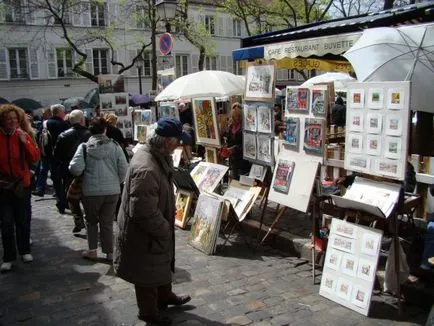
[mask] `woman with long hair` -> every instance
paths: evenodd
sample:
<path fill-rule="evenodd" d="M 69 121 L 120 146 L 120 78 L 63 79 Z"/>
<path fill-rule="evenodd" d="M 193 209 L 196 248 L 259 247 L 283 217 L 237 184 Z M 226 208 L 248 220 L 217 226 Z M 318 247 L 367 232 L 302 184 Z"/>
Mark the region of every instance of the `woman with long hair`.
<path fill-rule="evenodd" d="M 12 270 L 12 263 L 16 260 L 17 252 L 21 255 L 24 262 L 32 262 L 33 258 L 30 252 L 30 215 L 27 208 L 29 208 L 31 175 L 29 165 L 36 163 L 39 159 L 39 151 L 36 144 L 30 135 L 19 126 L 26 126 L 24 111 L 18 107 L 12 104 L 4 104 L 0 106 L 0 177 L 6 180 L 5 185 L 10 181 L 16 184 L 20 183 L 23 188 L 23 192 L 8 191 L 4 189 L 0 189 L 0 212 L 2 243 L 4 252 L 2 265 L 0 267 L 0 272 L 6 272 Z"/>

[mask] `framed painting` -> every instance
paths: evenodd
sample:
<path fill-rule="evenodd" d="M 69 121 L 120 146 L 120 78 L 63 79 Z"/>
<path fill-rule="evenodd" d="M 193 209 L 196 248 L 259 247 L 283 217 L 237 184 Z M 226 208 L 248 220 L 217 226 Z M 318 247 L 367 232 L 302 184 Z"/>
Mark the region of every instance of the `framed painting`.
<path fill-rule="evenodd" d="M 386 135 L 395 136 L 400 136 L 402 135 L 403 127 L 403 120 L 401 115 L 393 114 L 388 114 L 386 117 L 385 131 Z"/>
<path fill-rule="evenodd" d="M 403 109 L 404 105 L 404 99 L 405 93 L 404 89 L 398 88 L 390 88 L 388 91 L 388 96 L 386 106 L 387 104 L 387 109 L 395 110 L 399 110 Z"/>
<path fill-rule="evenodd" d="M 381 155 L 381 135 L 367 135 L 366 138 L 366 153 L 370 155 L 379 156 Z"/>
<path fill-rule="evenodd" d="M 380 134 L 382 130 L 382 114 L 380 113 L 372 112 L 368 112 L 367 115 L 367 122 L 366 131 L 371 134 Z"/>
<path fill-rule="evenodd" d="M 312 89 L 311 94 L 311 113 L 316 116 L 320 116 L 323 117 L 326 115 L 327 101 L 326 103 L 327 96 L 327 92 L 326 90 L 318 89 Z"/>
<path fill-rule="evenodd" d="M 205 147 L 205 158 L 206 162 L 213 163 L 218 163 L 217 156 L 217 149 L 215 148 L 209 147 Z"/>
<path fill-rule="evenodd" d="M 401 148 L 402 144 L 401 143 L 402 141 L 400 137 L 386 137 L 385 140 L 384 153 L 384 157 L 394 159 L 400 159 L 401 157 Z"/>
<path fill-rule="evenodd" d="M 365 90 L 363 89 L 352 89 L 350 92 L 348 99 L 348 103 L 350 108 L 362 108 L 364 107 L 365 97 Z"/>
<path fill-rule="evenodd" d="M 228 171 L 228 167 L 223 165 L 215 164 L 211 163 L 207 163 L 207 168 L 204 172 L 202 177 L 197 185 L 200 191 L 207 191 L 211 193 L 213 192 L 223 178 L 227 171 Z"/>
<path fill-rule="evenodd" d="M 174 102 L 161 102 L 158 107 L 158 117 L 159 119 L 164 118 L 174 118 L 179 120 L 179 111 L 176 103 Z"/>
<path fill-rule="evenodd" d="M 358 154 L 362 153 L 363 145 L 363 135 L 358 133 L 349 133 L 348 138 L 349 136 L 348 143 L 350 146 L 349 145 L 348 151 L 352 153 L 356 153 Z"/>
<path fill-rule="evenodd" d="M 138 141 L 140 143 L 144 143 L 146 142 L 147 134 L 147 126 L 145 125 L 135 125 L 134 136 L 134 140 Z"/>
<path fill-rule="evenodd" d="M 323 154 L 324 140 L 324 119 L 320 119 L 306 118 L 305 122 L 304 139 L 304 150 L 307 152 L 314 153 L 322 155 Z"/>
<path fill-rule="evenodd" d="M 216 111 L 216 106 L 214 98 L 210 97 L 206 98 L 196 98 L 192 100 L 193 106 L 194 121 L 196 126 L 195 131 L 197 143 L 205 145 L 217 146 L 220 147 L 221 143 L 219 131 L 219 127 L 217 122 Z"/>
<path fill-rule="evenodd" d="M 384 94 L 383 89 L 379 88 L 368 89 L 368 99 L 367 104 L 369 109 L 382 109 L 384 106 Z"/>
<path fill-rule="evenodd" d="M 304 113 L 309 114 L 309 95 L 310 91 L 309 88 L 301 87 L 297 87 L 287 86 L 286 91 L 286 110 L 285 114 L 295 113 Z"/>
<path fill-rule="evenodd" d="M 244 132 L 243 135 L 243 155 L 245 159 L 250 159 L 254 160 L 256 159 L 257 151 L 256 134 L 254 133 Z"/>
<path fill-rule="evenodd" d="M 274 153 L 273 148 L 274 138 L 271 136 L 267 134 L 258 134 L 257 137 L 257 150 L 256 159 L 264 164 L 269 165 L 273 165 L 273 155 Z"/>
<path fill-rule="evenodd" d="M 148 109 L 149 110 L 141 110 L 141 122 L 148 125 L 152 123 L 153 123 L 152 115 L 152 111 Z"/>
<path fill-rule="evenodd" d="M 272 182 L 273 190 L 286 194 L 288 194 L 290 188 L 292 176 L 294 175 L 295 162 L 283 159 L 279 159 L 276 166 L 276 171 L 274 179 Z"/>
<path fill-rule="evenodd" d="M 178 192 L 176 202 L 176 206 L 175 225 L 183 229 L 184 229 L 188 221 L 189 215 L 190 210 L 193 197 L 193 192 L 191 192 L 183 190 L 178 190 Z"/>
<path fill-rule="evenodd" d="M 364 126 L 364 118 L 363 111 L 361 110 L 351 110 L 349 116 L 349 123 L 347 122 L 350 131 L 361 132 L 363 132 Z"/>
<path fill-rule="evenodd" d="M 289 147 L 290 148 L 298 151 L 299 146 L 300 124 L 300 118 L 294 117 L 288 117 L 286 120 L 286 128 L 284 132 L 283 137 L 284 139 L 283 144 Z"/>
<path fill-rule="evenodd" d="M 245 103 L 243 106 L 243 122 L 244 130 L 249 131 L 256 132 L 257 128 L 257 105 L 254 103 Z"/>
<path fill-rule="evenodd" d="M 262 101 L 269 102 L 273 102 L 275 97 L 275 89 L 276 71 L 277 71 L 275 62 L 271 62 L 262 64 L 254 62 L 250 62 L 247 64 L 246 75 L 245 93 L 244 96 L 245 100 Z"/>
<path fill-rule="evenodd" d="M 272 104 L 268 105 L 264 104 L 259 104 L 257 108 L 257 132 L 266 133 L 272 133 L 273 131 L 273 109 Z"/>

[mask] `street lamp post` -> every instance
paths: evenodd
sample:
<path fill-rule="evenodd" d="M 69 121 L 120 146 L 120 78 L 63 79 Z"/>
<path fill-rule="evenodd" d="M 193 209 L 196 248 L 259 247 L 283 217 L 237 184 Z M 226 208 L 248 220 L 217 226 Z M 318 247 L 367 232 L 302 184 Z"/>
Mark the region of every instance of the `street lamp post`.
<path fill-rule="evenodd" d="M 142 80 L 141 80 L 143 65 L 143 58 L 141 54 L 139 57 L 137 57 L 135 65 L 138 70 L 139 88 L 139 94 L 143 95 L 142 94 Z"/>
<path fill-rule="evenodd" d="M 170 21 L 174 19 L 176 14 L 178 4 L 178 0 L 156 0 L 155 3 L 159 17 L 166 23 L 165 28 L 166 26 L 166 32 L 170 33 L 171 31 Z"/>

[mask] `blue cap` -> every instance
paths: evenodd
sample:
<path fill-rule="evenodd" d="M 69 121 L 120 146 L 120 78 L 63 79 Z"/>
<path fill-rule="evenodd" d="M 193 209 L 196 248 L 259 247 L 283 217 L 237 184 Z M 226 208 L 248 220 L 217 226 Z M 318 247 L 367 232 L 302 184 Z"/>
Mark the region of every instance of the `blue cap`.
<path fill-rule="evenodd" d="M 184 144 L 190 144 L 192 139 L 190 135 L 184 132 L 181 122 L 179 120 L 172 118 L 163 118 L 157 121 L 157 127 L 155 131 L 157 135 L 164 137 L 174 137 L 181 141 L 183 145 Z"/>

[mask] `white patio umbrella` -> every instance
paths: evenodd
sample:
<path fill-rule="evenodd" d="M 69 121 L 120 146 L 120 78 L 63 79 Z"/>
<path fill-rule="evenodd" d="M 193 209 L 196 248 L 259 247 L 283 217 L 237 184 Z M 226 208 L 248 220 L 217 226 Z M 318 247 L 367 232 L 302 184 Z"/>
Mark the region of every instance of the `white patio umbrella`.
<path fill-rule="evenodd" d="M 366 29 L 358 41 L 343 55 L 349 60 L 356 72 L 359 81 L 411 81 L 411 97 L 410 104 L 412 109 L 429 112 L 434 112 L 434 94 L 433 90 L 434 76 L 434 24 L 424 24 L 426 25 L 409 26 L 398 28 L 391 28 L 387 27 L 381 28 Z"/>
<path fill-rule="evenodd" d="M 351 82 L 356 80 L 352 77 L 349 74 L 340 72 L 327 72 L 327 73 L 316 76 L 309 79 L 305 81 L 302 85 L 303 86 L 310 86 L 314 84 L 323 83 L 334 82 L 334 86 L 335 90 L 339 90 L 346 89 L 347 87 L 347 82 Z"/>
<path fill-rule="evenodd" d="M 219 97 L 237 95 L 242 95 L 244 92 L 244 82 L 237 76 L 231 73 L 222 71 L 205 70 L 180 77 L 167 86 L 155 99 L 155 101 L 175 100 L 181 98 L 193 98 L 206 96 Z"/>

